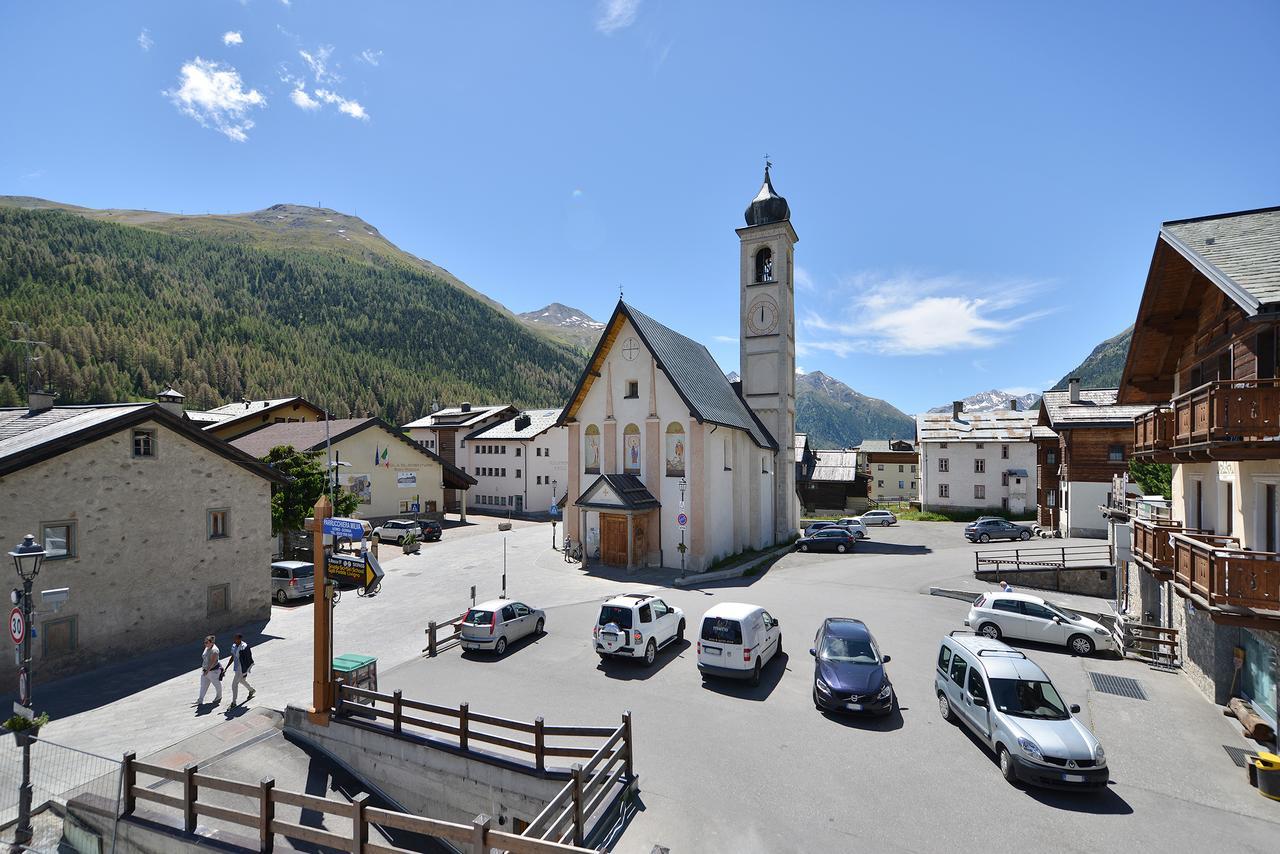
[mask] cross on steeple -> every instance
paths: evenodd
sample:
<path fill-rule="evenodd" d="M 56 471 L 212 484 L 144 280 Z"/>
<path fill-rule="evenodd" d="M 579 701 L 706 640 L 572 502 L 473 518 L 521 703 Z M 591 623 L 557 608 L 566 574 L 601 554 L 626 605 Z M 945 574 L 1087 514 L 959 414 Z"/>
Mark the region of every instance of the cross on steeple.
<path fill-rule="evenodd" d="M 766 173 L 770 169 L 772 165 L 769 153 L 764 154 L 765 165 Z"/>

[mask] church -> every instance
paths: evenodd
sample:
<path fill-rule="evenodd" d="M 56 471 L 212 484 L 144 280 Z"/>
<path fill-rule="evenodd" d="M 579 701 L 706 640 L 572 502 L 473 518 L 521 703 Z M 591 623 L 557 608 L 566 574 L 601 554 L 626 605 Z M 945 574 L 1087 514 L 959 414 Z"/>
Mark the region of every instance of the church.
<path fill-rule="evenodd" d="M 584 545 L 584 560 L 625 567 L 662 566 L 702 571 L 721 558 L 787 541 L 796 534 L 800 508 L 795 486 L 795 334 L 793 248 L 797 240 L 786 200 L 774 191 L 767 164 L 762 187 L 745 212 L 746 226 L 736 230 L 740 240 L 740 382 L 730 382 L 705 347 L 620 300 L 558 423 L 568 428 L 568 460 L 565 520 L 568 537 Z"/>

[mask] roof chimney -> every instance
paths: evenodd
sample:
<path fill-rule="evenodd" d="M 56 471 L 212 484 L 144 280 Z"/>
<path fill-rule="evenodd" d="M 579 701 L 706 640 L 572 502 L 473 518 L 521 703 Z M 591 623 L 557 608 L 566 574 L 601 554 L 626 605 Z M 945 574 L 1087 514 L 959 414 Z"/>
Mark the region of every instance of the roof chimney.
<path fill-rule="evenodd" d="M 964 405 L 963 401 L 953 401 L 953 420 L 960 420 L 960 416 L 964 410 Z"/>
<path fill-rule="evenodd" d="M 160 406 L 167 411 L 179 417 L 183 416 L 183 406 L 184 396 L 173 387 L 169 387 L 157 396 L 157 400 Z"/>
<path fill-rule="evenodd" d="M 29 414 L 36 414 L 50 409 L 54 406 L 54 401 L 57 395 L 53 391 L 42 389 L 39 390 L 31 389 L 28 394 L 28 404 Z"/>
<path fill-rule="evenodd" d="M 1080 393 L 1080 380 L 1077 376 L 1068 379 L 1069 397 L 1070 403 L 1077 404 L 1081 402 Z"/>
<path fill-rule="evenodd" d="M 462 402 L 460 409 L 463 413 L 470 412 L 472 408 L 472 404 L 469 402 Z"/>
<path fill-rule="evenodd" d="M 1008 408 L 1012 411 L 1018 411 L 1018 398 L 1011 398 L 1009 401 Z"/>

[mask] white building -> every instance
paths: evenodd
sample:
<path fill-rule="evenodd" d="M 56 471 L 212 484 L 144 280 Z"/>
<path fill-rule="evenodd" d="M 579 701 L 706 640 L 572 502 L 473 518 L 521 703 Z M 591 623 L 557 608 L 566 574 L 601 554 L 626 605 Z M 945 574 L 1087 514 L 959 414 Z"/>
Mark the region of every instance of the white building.
<path fill-rule="evenodd" d="M 1036 495 L 1036 447 L 1032 434 L 1039 416 L 1039 412 L 1010 409 L 978 413 L 965 413 L 961 402 L 955 402 L 951 413 L 928 413 L 917 416 L 916 437 L 920 450 L 920 493 L 923 509 L 936 512 L 987 510 L 993 513 L 1022 514 L 1034 508 Z"/>
<path fill-rule="evenodd" d="M 549 513 L 552 505 L 567 489 L 568 431 L 564 426 L 557 426 L 562 409 L 523 410 L 512 418 L 481 428 L 466 435 L 459 453 L 465 457 L 467 471 L 476 478 L 478 484 L 467 493 L 469 509 L 490 512 L 508 510 L 517 513 Z"/>
<path fill-rule="evenodd" d="M 516 409 L 509 405 L 473 407 L 471 403 L 465 402 L 459 406 L 444 408 L 407 424 L 401 428 L 409 437 L 440 457 L 444 462 L 457 466 L 465 473 L 469 472 L 469 466 L 462 451 L 462 441 L 469 434 L 485 427 L 507 419 L 516 415 Z M 461 510 L 464 492 L 446 488 L 444 495 L 444 509 L 455 512 Z"/>

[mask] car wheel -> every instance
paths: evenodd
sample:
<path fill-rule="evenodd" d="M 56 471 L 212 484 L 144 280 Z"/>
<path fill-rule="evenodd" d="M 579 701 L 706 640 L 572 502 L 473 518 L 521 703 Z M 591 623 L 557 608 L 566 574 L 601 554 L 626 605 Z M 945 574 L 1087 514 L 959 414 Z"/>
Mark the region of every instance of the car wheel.
<path fill-rule="evenodd" d="M 500 657 L 505 653 L 507 646 L 507 642 L 505 637 L 500 637 L 496 643 L 494 651 L 496 656 Z"/>
<path fill-rule="evenodd" d="M 1011 784 L 1016 784 L 1017 778 L 1015 766 L 1011 755 L 1007 749 L 1002 745 L 999 749 L 998 759 L 1001 773 L 1005 780 Z"/>
<path fill-rule="evenodd" d="M 780 633 L 779 633 L 775 655 L 775 659 L 783 654 L 782 637 Z"/>
<path fill-rule="evenodd" d="M 860 539 L 865 539 L 867 535 L 865 532 L 858 532 L 857 534 L 857 538 Z"/>
<path fill-rule="evenodd" d="M 544 620 L 540 618 L 536 623 L 534 632 L 535 636 L 540 636 L 544 634 Z"/>
<path fill-rule="evenodd" d="M 1031 537 L 1031 531 L 1024 531 L 1020 533 L 1019 538 L 1020 540 L 1025 541 L 1029 540 Z"/>
<path fill-rule="evenodd" d="M 993 623 L 987 622 L 981 624 L 979 628 L 979 633 L 987 638 L 998 641 L 1001 640 L 1002 634 L 1000 628 Z"/>
<path fill-rule="evenodd" d="M 1095 647 L 1091 639 L 1084 635 L 1080 634 L 1076 634 L 1069 639 L 1068 644 L 1073 653 L 1080 656 L 1089 656 L 1093 654 Z"/>
<path fill-rule="evenodd" d="M 751 687 L 758 687 L 761 680 L 761 670 L 762 670 L 759 657 L 755 662 L 750 680 Z"/>
<path fill-rule="evenodd" d="M 798 549 L 802 552 L 809 552 L 809 547 L 807 543 L 801 543 Z"/>
<path fill-rule="evenodd" d="M 675 639 L 677 643 L 683 642 L 686 623 L 682 618 L 679 623 Z"/>
<path fill-rule="evenodd" d="M 980 542 L 985 543 L 990 542 L 990 536 L 986 533 L 982 533 L 978 538 Z"/>
<path fill-rule="evenodd" d="M 287 595 L 283 589 L 279 589 L 275 591 L 274 598 L 276 603 L 280 605 L 286 605 L 288 601 Z"/>
<path fill-rule="evenodd" d="M 644 663 L 646 667 L 652 666 L 656 658 L 656 641 L 651 639 L 648 643 L 645 649 L 644 659 Z"/>
<path fill-rule="evenodd" d="M 940 692 L 938 695 L 938 705 L 941 718 L 946 722 L 951 723 L 955 723 L 955 717 L 945 693 Z"/>
<path fill-rule="evenodd" d="M 836 550 L 837 552 L 842 554 L 846 552 L 847 548 L 845 544 L 841 543 L 837 545 Z"/>

